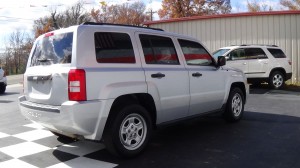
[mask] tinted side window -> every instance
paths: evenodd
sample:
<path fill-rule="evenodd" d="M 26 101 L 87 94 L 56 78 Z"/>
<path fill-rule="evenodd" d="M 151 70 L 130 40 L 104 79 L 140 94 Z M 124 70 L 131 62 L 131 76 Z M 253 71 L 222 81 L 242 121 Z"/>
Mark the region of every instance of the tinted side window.
<path fill-rule="evenodd" d="M 143 50 L 146 63 L 147 64 L 164 64 L 175 65 L 179 65 L 179 62 L 177 54 L 173 43 L 171 38 L 164 37 L 151 35 L 144 35 L 142 34 L 139 36 L 140 38 Z"/>
<path fill-rule="evenodd" d="M 264 51 L 260 48 L 246 48 L 245 51 L 246 55 L 248 59 L 267 59 L 267 57 Z"/>
<path fill-rule="evenodd" d="M 274 58 L 286 58 L 286 56 L 281 49 L 274 49 L 268 48 L 268 51 L 272 54 Z"/>
<path fill-rule="evenodd" d="M 96 32 L 94 35 L 96 57 L 96 59 L 98 63 L 135 63 L 135 58 L 132 43 L 129 35 L 124 33 L 99 32 Z"/>
<path fill-rule="evenodd" d="M 233 50 L 233 51 L 229 53 L 228 58 L 228 60 L 245 60 L 246 58 L 245 50 L 243 49 L 235 49 L 237 50 Z"/>
<path fill-rule="evenodd" d="M 185 40 L 178 40 L 184 55 L 187 65 L 200 65 L 204 66 L 207 65 L 212 65 L 213 63 L 212 58 L 210 55 L 202 45 L 196 42 L 189 41 Z"/>

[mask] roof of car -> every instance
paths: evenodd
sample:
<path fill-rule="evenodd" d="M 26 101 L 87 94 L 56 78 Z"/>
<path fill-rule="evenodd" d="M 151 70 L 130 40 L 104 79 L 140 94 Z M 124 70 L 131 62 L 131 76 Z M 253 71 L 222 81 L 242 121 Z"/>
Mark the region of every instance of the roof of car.
<path fill-rule="evenodd" d="M 130 25 L 118 24 L 102 23 L 86 22 L 82 24 L 77 26 L 78 27 L 96 27 L 98 26 L 104 28 L 112 28 L 125 30 L 129 31 L 128 30 L 138 31 L 141 32 L 158 34 L 163 35 L 168 35 L 173 36 L 179 38 L 195 41 L 199 41 L 198 42 L 200 41 L 194 37 L 177 33 L 165 31 L 162 29 L 153 28 L 147 27 Z"/>
<path fill-rule="evenodd" d="M 260 44 L 244 44 L 240 45 L 233 45 L 220 48 L 221 49 L 231 49 L 243 47 L 251 48 L 252 47 L 267 47 L 276 48 L 280 48 L 276 45 L 272 45 Z"/>
<path fill-rule="evenodd" d="M 126 27 L 137 28 L 146 29 L 160 31 L 164 31 L 163 29 L 155 28 L 140 26 L 131 25 L 119 24 L 103 23 L 89 22 L 85 22 L 80 25 L 104 25 L 117 26 Z"/>

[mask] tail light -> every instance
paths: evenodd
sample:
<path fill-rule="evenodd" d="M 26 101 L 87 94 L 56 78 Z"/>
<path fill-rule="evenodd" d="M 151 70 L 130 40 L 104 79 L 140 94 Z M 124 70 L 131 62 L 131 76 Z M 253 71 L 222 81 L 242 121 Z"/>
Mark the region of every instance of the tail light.
<path fill-rule="evenodd" d="M 3 77 L 6 77 L 6 71 L 4 71 Z"/>
<path fill-rule="evenodd" d="M 69 100 L 74 101 L 86 101 L 86 79 L 85 70 L 81 69 L 72 69 L 69 71 L 68 78 L 68 92 Z"/>
<path fill-rule="evenodd" d="M 49 37 L 54 35 L 54 32 L 50 32 L 48 33 L 47 33 L 43 36 L 45 37 Z"/>

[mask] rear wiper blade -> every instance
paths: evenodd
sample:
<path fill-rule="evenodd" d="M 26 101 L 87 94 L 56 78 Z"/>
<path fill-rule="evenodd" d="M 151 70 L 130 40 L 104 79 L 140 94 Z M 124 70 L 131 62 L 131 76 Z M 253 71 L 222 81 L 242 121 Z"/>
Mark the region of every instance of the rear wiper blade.
<path fill-rule="evenodd" d="M 53 61 L 53 59 L 38 59 L 39 62 L 44 62 Z"/>

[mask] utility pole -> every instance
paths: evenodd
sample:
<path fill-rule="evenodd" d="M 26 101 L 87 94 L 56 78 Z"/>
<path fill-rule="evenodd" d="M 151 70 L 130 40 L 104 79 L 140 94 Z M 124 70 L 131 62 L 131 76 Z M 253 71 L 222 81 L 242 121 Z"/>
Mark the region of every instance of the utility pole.
<path fill-rule="evenodd" d="M 151 7 L 149 11 L 147 12 L 146 13 L 146 14 L 150 14 L 150 21 L 153 21 L 153 14 L 157 13 L 157 11 L 153 11 L 152 6 L 152 0 L 149 0 L 149 4 L 151 4 Z"/>
<path fill-rule="evenodd" d="M 157 12 L 152 10 L 151 8 L 149 12 L 146 12 L 146 14 L 150 14 L 150 21 L 153 21 L 153 14 L 157 13 Z"/>

